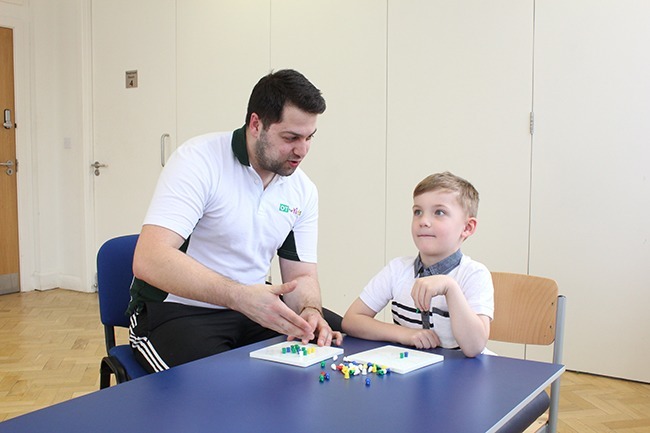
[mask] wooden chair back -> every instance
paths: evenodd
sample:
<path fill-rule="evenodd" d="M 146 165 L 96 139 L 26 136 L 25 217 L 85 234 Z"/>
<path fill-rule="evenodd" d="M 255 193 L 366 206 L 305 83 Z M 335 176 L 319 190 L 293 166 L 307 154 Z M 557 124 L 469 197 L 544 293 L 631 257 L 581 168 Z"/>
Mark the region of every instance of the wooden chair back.
<path fill-rule="evenodd" d="M 558 297 L 559 292 L 557 283 L 552 279 L 522 274 L 499 272 L 492 272 L 492 276 L 494 287 L 495 304 L 494 319 L 491 324 L 490 340 L 513 343 L 544 345 L 548 345 L 554 342 L 556 333 L 556 316 Z"/>

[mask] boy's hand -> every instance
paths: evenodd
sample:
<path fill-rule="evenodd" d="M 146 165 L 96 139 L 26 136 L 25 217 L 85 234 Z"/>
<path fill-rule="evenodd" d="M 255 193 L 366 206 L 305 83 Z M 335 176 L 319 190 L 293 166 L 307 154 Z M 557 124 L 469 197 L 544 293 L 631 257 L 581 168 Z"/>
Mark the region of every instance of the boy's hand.
<path fill-rule="evenodd" d="M 446 295 L 451 285 L 456 283 L 452 278 L 446 275 L 432 275 L 434 276 L 422 277 L 416 279 L 412 289 L 411 295 L 415 303 L 415 307 L 422 311 L 429 311 L 431 304 L 431 299 L 436 296 Z"/>
<path fill-rule="evenodd" d="M 418 349 L 431 349 L 440 346 L 440 342 L 439 338 L 436 333 L 432 330 L 418 329 L 408 328 L 404 328 L 404 330 L 408 330 L 405 341 L 401 342 L 401 344 L 412 346 Z"/>

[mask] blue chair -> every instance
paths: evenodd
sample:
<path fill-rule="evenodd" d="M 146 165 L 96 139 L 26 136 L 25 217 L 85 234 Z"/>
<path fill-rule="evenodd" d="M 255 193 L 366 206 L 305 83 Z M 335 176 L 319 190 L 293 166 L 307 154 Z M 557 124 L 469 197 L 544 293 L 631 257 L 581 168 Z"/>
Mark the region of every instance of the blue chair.
<path fill-rule="evenodd" d="M 115 334 L 115 327 L 129 328 L 129 317 L 125 314 L 130 298 L 129 290 L 133 279 L 132 263 L 138 235 L 127 235 L 108 240 L 100 248 L 97 255 L 97 278 L 100 316 L 104 329 L 107 354 L 101 361 L 100 368 L 100 389 L 106 388 L 110 386 L 111 375 L 115 375 L 117 384 L 146 375 L 147 373 L 137 361 L 129 344 L 116 345 Z"/>

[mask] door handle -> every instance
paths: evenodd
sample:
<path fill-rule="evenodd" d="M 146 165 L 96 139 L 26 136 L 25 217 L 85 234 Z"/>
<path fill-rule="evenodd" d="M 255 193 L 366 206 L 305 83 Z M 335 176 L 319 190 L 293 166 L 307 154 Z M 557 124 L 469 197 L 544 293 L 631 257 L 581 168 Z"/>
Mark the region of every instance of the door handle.
<path fill-rule="evenodd" d="M 13 168 L 14 164 L 15 163 L 11 160 L 7 160 L 6 162 L 0 162 L 0 166 L 5 167 L 6 167 L 5 173 L 10 176 L 12 176 L 14 173 L 15 172 Z"/>
<path fill-rule="evenodd" d="M 166 166 L 165 165 L 165 149 L 166 139 L 170 137 L 169 133 L 165 133 L 161 135 L 160 142 L 160 162 L 162 167 Z"/>
<path fill-rule="evenodd" d="M 106 164 L 101 163 L 97 161 L 94 162 L 94 163 L 90 165 L 91 167 L 95 169 L 94 172 L 95 176 L 99 176 L 100 175 L 100 171 L 99 168 L 105 168 L 109 166 Z"/>
<path fill-rule="evenodd" d="M 6 129 L 11 129 L 13 126 L 13 124 L 11 120 L 11 110 L 9 109 L 5 109 L 4 112 L 4 118 L 3 127 Z"/>

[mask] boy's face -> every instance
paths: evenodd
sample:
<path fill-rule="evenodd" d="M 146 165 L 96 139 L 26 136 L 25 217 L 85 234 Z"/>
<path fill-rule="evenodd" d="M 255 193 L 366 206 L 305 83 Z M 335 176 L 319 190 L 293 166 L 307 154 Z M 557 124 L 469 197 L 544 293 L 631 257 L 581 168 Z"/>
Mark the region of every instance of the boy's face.
<path fill-rule="evenodd" d="M 463 241 L 475 231 L 477 219 L 469 217 L 458 201 L 458 193 L 442 190 L 424 192 L 414 198 L 412 226 L 412 234 L 414 242 L 420 253 L 421 260 L 425 266 L 430 266 L 446 258 L 459 249 Z"/>

